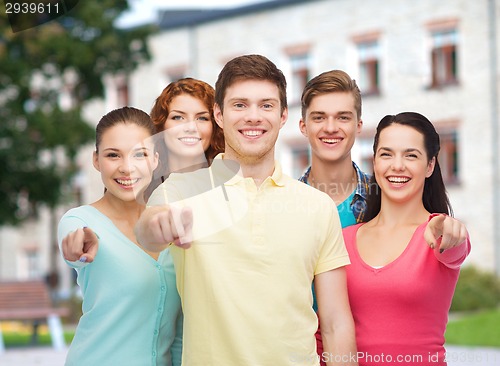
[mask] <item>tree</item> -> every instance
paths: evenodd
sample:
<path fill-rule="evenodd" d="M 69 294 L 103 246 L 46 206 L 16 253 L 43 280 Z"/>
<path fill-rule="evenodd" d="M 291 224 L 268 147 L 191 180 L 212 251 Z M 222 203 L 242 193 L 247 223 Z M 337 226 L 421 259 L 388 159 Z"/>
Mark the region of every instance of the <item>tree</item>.
<path fill-rule="evenodd" d="M 127 74 L 141 62 L 149 58 L 145 39 L 154 29 L 150 26 L 126 30 L 113 26 L 118 16 L 129 8 L 126 0 L 73 1 L 74 7 L 58 18 L 33 28 L 14 32 L 16 24 L 23 19 L 7 18 L 5 12 L 0 17 L 0 225 L 17 224 L 36 214 L 42 205 L 53 208 L 60 204 L 67 186 L 76 171 L 74 160 L 79 147 L 93 139 L 94 131 L 81 115 L 82 107 L 86 101 L 103 95 L 102 75 L 120 72 Z"/>

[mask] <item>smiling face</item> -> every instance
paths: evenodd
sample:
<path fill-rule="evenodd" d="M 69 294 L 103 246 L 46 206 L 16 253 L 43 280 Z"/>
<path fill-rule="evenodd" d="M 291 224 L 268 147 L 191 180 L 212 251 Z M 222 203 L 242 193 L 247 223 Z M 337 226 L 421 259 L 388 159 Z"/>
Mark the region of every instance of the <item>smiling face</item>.
<path fill-rule="evenodd" d="M 170 104 L 168 115 L 163 127 L 165 142 L 168 149 L 168 159 L 177 161 L 177 162 L 193 160 L 204 156 L 204 152 L 210 145 L 213 128 L 208 107 L 199 99 L 187 94 L 182 94 L 173 98 Z M 171 165 L 184 165 L 182 164 L 172 164 L 171 160 Z"/>
<path fill-rule="evenodd" d="M 252 79 L 237 81 L 227 88 L 224 98 L 223 113 L 217 103 L 214 108 L 214 115 L 219 126 L 224 129 L 225 145 L 225 158 L 234 159 L 242 164 L 253 164 L 264 159 L 274 159 L 274 148 L 280 130 L 286 121 L 288 113 L 286 108 L 282 111 L 278 86 L 269 81 Z"/>
<path fill-rule="evenodd" d="M 332 92 L 313 97 L 305 114 L 305 119 L 300 119 L 300 129 L 303 135 L 308 138 L 314 157 L 326 162 L 338 162 L 345 159 L 351 160 L 351 150 L 357 136 L 361 131 L 362 123 L 356 111 L 354 97 L 352 93 L 348 92 Z"/>
<path fill-rule="evenodd" d="M 113 126 L 108 128 L 102 133 L 97 152 L 94 152 L 93 161 L 94 166 L 101 174 L 102 180 L 107 190 L 105 194 L 113 196 L 121 200 L 126 202 L 134 200 L 141 195 L 150 182 L 152 176 L 152 172 L 156 167 L 158 163 L 158 159 L 157 155 L 154 151 L 154 146 L 150 139 L 151 135 L 149 131 L 145 128 L 132 123 L 118 123 Z"/>
<path fill-rule="evenodd" d="M 435 159 L 434 157 L 429 161 L 425 148 L 424 141 L 424 136 L 414 128 L 398 124 L 391 124 L 380 132 L 378 143 L 375 150 L 374 163 L 374 171 L 375 177 L 382 191 L 382 200 L 386 199 L 397 202 L 404 203 L 416 200 L 422 201 L 423 192 L 425 179 L 431 176 L 435 165 Z"/>

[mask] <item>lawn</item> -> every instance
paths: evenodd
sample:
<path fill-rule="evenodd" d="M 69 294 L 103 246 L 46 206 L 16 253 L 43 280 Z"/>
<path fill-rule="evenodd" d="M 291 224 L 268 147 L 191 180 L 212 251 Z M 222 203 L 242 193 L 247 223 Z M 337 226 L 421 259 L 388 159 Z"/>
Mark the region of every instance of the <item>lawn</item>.
<path fill-rule="evenodd" d="M 14 347 L 31 345 L 32 341 L 32 326 L 18 322 L 2 322 L 1 326 L 2 330 L 4 343 L 6 347 Z M 36 345 L 51 345 L 51 339 L 46 325 L 40 325 L 38 329 L 38 336 Z M 71 330 L 69 331 L 64 331 L 64 337 L 67 344 L 69 344 L 72 340 L 75 332 Z"/>
<path fill-rule="evenodd" d="M 496 347 L 500 348 L 500 309 L 495 310 L 488 310 L 468 315 L 461 316 L 455 320 L 451 320 L 448 324 L 446 334 L 446 343 L 456 345 L 479 346 Z M 20 346 L 29 345 L 31 341 L 31 327 L 14 324 L 3 323 L 2 331 L 6 347 L 13 346 Z M 39 326 L 38 345 L 50 345 L 51 341 L 46 326 Z M 65 331 L 65 339 L 68 345 L 74 336 L 74 331 Z"/>
<path fill-rule="evenodd" d="M 448 323 L 446 334 L 446 343 L 450 344 L 459 345 L 477 346 L 500 347 L 500 309 L 494 310 L 487 310 L 461 317 Z"/>
<path fill-rule="evenodd" d="M 16 346 L 26 346 L 31 345 L 31 334 L 27 333 L 8 333 L 3 335 L 4 337 L 4 342 L 6 347 Z M 51 339 L 49 333 L 43 333 L 38 335 L 38 342 L 36 342 L 36 345 L 51 345 Z M 73 332 L 65 332 L 64 335 L 66 344 L 70 344 L 70 343 L 73 338 Z"/>

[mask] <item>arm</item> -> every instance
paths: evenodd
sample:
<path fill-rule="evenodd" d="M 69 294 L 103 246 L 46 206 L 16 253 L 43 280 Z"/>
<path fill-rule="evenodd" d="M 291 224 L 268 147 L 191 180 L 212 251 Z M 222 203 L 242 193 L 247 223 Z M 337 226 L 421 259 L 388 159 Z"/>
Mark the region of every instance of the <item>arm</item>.
<path fill-rule="evenodd" d="M 93 230 L 87 227 L 82 228 L 79 228 L 74 231 L 67 234 L 62 240 L 60 244 L 61 250 L 66 261 L 74 262 L 77 261 L 84 263 L 92 263 L 98 251 L 98 244 L 99 240 L 98 237 Z"/>
<path fill-rule="evenodd" d="M 441 214 L 431 214 L 428 224 L 424 233 L 424 237 L 431 249 L 433 249 L 437 259 L 449 268 L 459 268 L 470 252 L 471 247 L 466 227 L 463 223 L 447 215 Z"/>
<path fill-rule="evenodd" d="M 357 354 L 354 323 L 349 304 L 346 280 L 346 275 L 344 266 L 325 272 L 321 273 L 315 276 L 314 282 L 318 305 L 318 310 L 321 326 L 321 332 L 324 349 L 322 359 L 329 365 L 358 365 L 356 360 Z"/>
<path fill-rule="evenodd" d="M 193 220 L 192 211 L 187 207 L 180 209 L 176 207 L 167 205 L 159 206 L 148 207 L 141 215 L 134 229 L 137 240 L 145 249 L 154 252 L 160 252 L 172 243 L 181 247 L 186 248 L 190 246 L 192 239 L 192 224 Z"/>
<path fill-rule="evenodd" d="M 58 225 L 57 232 L 58 245 L 62 255 L 68 265 L 74 268 L 82 268 L 88 263 L 92 262 L 97 254 L 98 246 L 98 236 L 88 227 L 88 223 L 85 220 L 73 213 L 66 213 L 61 219 Z"/>
<path fill-rule="evenodd" d="M 180 197 L 174 184 L 167 184 L 167 180 L 153 191 L 147 203 L 147 207 L 142 213 L 134 228 L 134 232 L 138 243 L 147 250 L 155 253 L 159 253 L 171 244 L 174 244 L 184 248 L 188 248 L 192 240 L 192 222 L 193 218 L 191 209 L 185 208 L 181 208 L 171 202 L 179 201 Z"/>

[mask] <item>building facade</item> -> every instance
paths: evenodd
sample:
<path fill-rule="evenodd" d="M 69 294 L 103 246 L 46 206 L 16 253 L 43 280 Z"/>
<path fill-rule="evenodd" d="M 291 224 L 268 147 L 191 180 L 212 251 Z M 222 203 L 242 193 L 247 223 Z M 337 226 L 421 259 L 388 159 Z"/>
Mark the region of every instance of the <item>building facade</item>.
<path fill-rule="evenodd" d="M 363 131 L 353 148 L 353 158 L 366 171 L 371 171 L 372 139 L 377 124 L 383 116 L 404 111 L 417 111 L 427 116 L 435 125 L 442 138 L 440 162 L 456 217 L 466 223 L 474 247 L 467 262 L 500 273 L 500 209 L 498 105 L 499 27 L 496 22 L 500 6 L 495 0 L 422 0 L 418 1 L 396 0 L 277 0 L 225 10 L 163 11 L 159 17 L 160 31 L 149 39 L 152 58 L 130 75 L 106 76 L 106 100 L 90 103 L 86 110 L 87 118 L 96 123 L 105 112 L 124 105 L 129 105 L 150 111 L 155 99 L 169 82 L 187 76 L 198 78 L 214 85 L 219 72 L 227 61 L 238 55 L 254 53 L 265 55 L 285 73 L 288 82 L 289 118 L 279 137 L 277 148 L 277 157 L 288 174 L 298 178 L 310 161 L 307 141 L 300 133 L 298 126 L 300 115 L 300 95 L 307 80 L 321 72 L 333 69 L 343 69 L 357 80 L 363 95 Z M 14 232 L 5 229 L 0 232 L 0 250 L 2 254 L 0 277 L 17 273 L 16 277 L 30 276 L 26 266 L 33 255 L 33 248 L 51 245 L 40 240 L 43 229 L 36 229 L 32 222 L 30 228 Z M 82 172 L 76 187 L 83 203 L 92 202 L 102 195 L 102 184 L 91 163 L 92 146 L 82 150 L 79 158 Z M 39 260 L 47 261 L 47 249 L 39 249 Z M 5 251 L 18 253 L 15 260 L 6 259 Z M 47 270 L 48 264 L 41 264 L 37 271 Z"/>
<path fill-rule="evenodd" d="M 343 69 L 357 80 L 363 95 L 363 133 L 354 146 L 353 157 L 367 172 L 371 170 L 373 136 L 376 125 L 384 115 L 406 111 L 417 111 L 427 116 L 435 125 L 442 139 L 440 162 L 456 217 L 467 223 L 474 247 L 469 261 L 490 270 L 500 266 L 497 228 L 500 224 L 498 210 L 498 114 L 498 25 L 496 21 L 500 5 L 492 0 L 423 0 L 416 2 L 401 0 L 319 0 L 311 1 L 284 0 L 266 2 L 225 11 L 165 12 L 159 17 L 162 30 L 149 40 L 153 59 L 128 77 L 128 103 L 150 110 L 154 100 L 169 82 L 183 76 L 200 78 L 214 85 L 219 71 L 229 59 L 242 54 L 259 53 L 274 61 L 287 77 L 290 115 L 278 141 L 277 154 L 286 171 L 294 177 L 300 176 L 308 162 L 309 154 L 307 140 L 299 133 L 300 99 L 302 89 L 308 79 L 326 70 Z"/>

